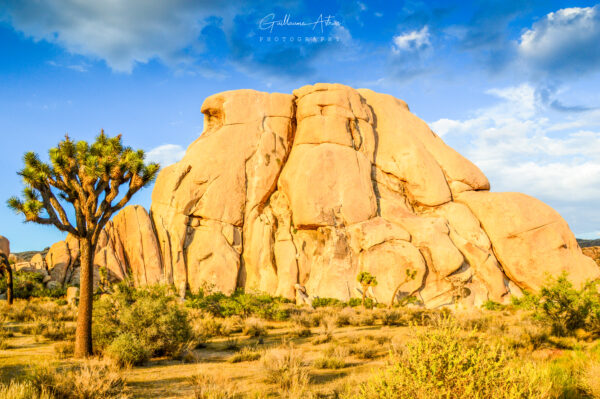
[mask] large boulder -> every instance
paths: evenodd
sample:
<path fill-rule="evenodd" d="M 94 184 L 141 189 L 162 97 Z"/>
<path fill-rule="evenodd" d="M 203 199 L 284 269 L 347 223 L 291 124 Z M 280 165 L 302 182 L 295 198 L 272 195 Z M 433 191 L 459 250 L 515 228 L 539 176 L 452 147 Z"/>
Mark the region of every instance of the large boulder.
<path fill-rule="evenodd" d="M 136 286 L 157 284 L 163 280 L 163 268 L 157 240 L 151 220 L 147 212 L 143 207 L 137 205 L 124 207 L 105 227 L 99 239 L 94 258 L 94 265 L 96 270 L 103 268 L 107 271 L 109 280 L 121 280 L 129 276 Z"/>
<path fill-rule="evenodd" d="M 546 205 L 524 196 L 488 192 L 490 185 L 482 171 L 443 142 L 424 122 L 410 112 L 406 103 L 391 96 L 335 84 L 318 84 L 297 89 L 291 95 L 243 90 L 220 93 L 208 98 L 202 107 L 205 117 L 205 131 L 188 149 L 182 161 L 160 172 L 153 194 L 151 213 L 163 257 L 166 281 L 196 290 L 208 285 L 229 293 L 238 287 L 294 298 L 298 289 L 310 297 L 320 296 L 347 299 L 358 294 L 356 276 L 363 269 L 377 276 L 380 284 L 372 291 L 379 301 L 389 302 L 395 289 L 402 283 L 401 294 L 415 293 L 428 306 L 443 305 L 469 293 L 468 302 L 477 306 L 486 300 L 505 301 L 511 293 L 520 294 L 520 289 L 538 290 L 547 277 L 566 271 L 575 283 L 599 277 L 599 268 L 583 256 L 564 220 Z M 407 268 L 417 272 L 415 280 L 404 283 Z"/>
<path fill-rule="evenodd" d="M 466 192 L 458 195 L 457 201 L 466 204 L 476 216 L 490 239 L 495 253 L 507 276 L 520 287 L 533 291 L 540 289 L 546 282 L 549 276 L 555 276 L 566 271 L 571 279 L 578 287 L 587 280 L 600 278 L 600 269 L 594 261 L 583 254 L 567 224 L 555 210 L 535 198 L 519 193 L 496 193 Z"/>
<path fill-rule="evenodd" d="M 190 145 L 181 161 L 162 170 L 153 189 L 150 217 L 139 207 L 127 207 L 103 231 L 94 264 L 108 269 L 116 280 L 131 275 L 136 284 L 174 283 L 181 292 L 212 288 L 231 294 L 237 287 L 295 298 L 333 297 L 345 300 L 360 295 L 356 275 L 363 270 L 375 275 L 380 283 L 371 292 L 379 302 L 389 303 L 395 291 L 399 296 L 414 295 L 429 307 L 451 304 L 459 298 L 466 305 L 478 306 L 487 300 L 503 302 L 523 289 L 537 291 L 549 276 L 566 272 L 575 284 L 600 277 L 600 267 L 583 255 L 565 221 L 547 205 L 519 193 L 489 193 L 490 184 L 479 168 L 448 146 L 398 98 L 364 89 L 356 90 L 339 84 L 314 84 L 286 94 L 239 90 L 216 94 L 206 99 L 201 109 L 205 116 L 205 131 Z M 51 248 L 56 276 L 63 280 L 72 258 L 68 243 Z M 415 271 L 415 279 L 407 280 L 407 271 Z"/>
<path fill-rule="evenodd" d="M 65 240 L 57 242 L 51 246 L 46 256 L 45 260 L 51 280 L 61 285 L 69 283 L 73 283 L 73 279 L 78 279 L 79 257 L 79 244 L 77 238 L 69 234 Z"/>

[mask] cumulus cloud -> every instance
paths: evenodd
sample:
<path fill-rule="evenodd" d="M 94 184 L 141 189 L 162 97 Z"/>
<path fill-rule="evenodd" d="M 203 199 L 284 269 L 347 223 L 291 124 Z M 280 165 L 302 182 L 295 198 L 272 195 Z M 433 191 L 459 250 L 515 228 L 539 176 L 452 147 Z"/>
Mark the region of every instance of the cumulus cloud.
<path fill-rule="evenodd" d="M 43 40 L 61 45 L 69 52 L 104 60 L 114 70 L 122 72 L 130 72 L 136 63 L 146 63 L 155 58 L 172 65 L 188 61 L 185 54 L 202 45 L 197 40 L 203 26 L 203 19 L 214 9 L 213 2 L 186 0 L 177 0 L 166 2 L 151 2 L 143 0 L 96 2 L 84 2 L 77 0 L 9 0 L 4 2 L 10 22 L 15 29 L 37 40 Z"/>
<path fill-rule="evenodd" d="M 600 121 L 599 112 L 590 112 L 574 125 L 571 120 L 561 115 L 553 116 L 535 94 L 535 90 L 529 83 L 514 87 L 490 90 L 486 93 L 496 96 L 499 100 L 495 105 L 475 111 L 473 117 L 462 120 L 441 119 L 430 124 L 432 128 L 450 142 L 455 141 L 469 142 L 469 146 L 464 146 L 463 153 L 486 172 L 496 190 L 523 191 L 545 199 L 564 201 L 567 192 L 569 201 L 590 201 L 600 199 L 600 130 L 593 129 Z M 582 127 L 587 124 L 588 130 Z"/>
<path fill-rule="evenodd" d="M 518 86 L 490 90 L 486 93 L 497 97 L 496 104 L 474 111 L 471 117 L 461 120 L 441 119 L 431 123 L 432 129 L 444 136 L 444 140 L 457 149 L 481 168 L 488 177 L 494 191 L 515 191 L 527 193 L 548 203 L 560 212 L 567 220 L 576 233 L 590 231 L 600 225 L 600 217 L 596 209 L 600 193 L 600 114 L 598 110 L 582 111 L 574 115 L 555 111 L 536 94 L 536 89 L 527 83 Z"/>
<path fill-rule="evenodd" d="M 548 14 L 521 35 L 518 48 L 519 53 L 522 59 L 533 68 L 550 73 L 562 73 L 567 74 L 592 72 L 597 70 L 600 65 L 600 5 L 592 7 L 580 8 L 576 7 L 562 9 Z"/>
<path fill-rule="evenodd" d="M 166 144 L 154 148 L 146 152 L 146 160 L 149 162 L 157 162 L 163 167 L 173 164 L 181 160 L 185 154 L 185 150 L 182 146 L 173 144 Z"/>
<path fill-rule="evenodd" d="M 430 39 L 430 35 L 429 31 L 428 26 L 423 26 L 420 30 L 416 30 L 402 34 L 394 36 L 392 42 L 393 40 L 392 50 L 394 53 L 398 53 L 406 51 L 421 51 L 426 49 L 431 46 Z"/>
<path fill-rule="evenodd" d="M 426 25 L 420 29 L 402 33 L 393 37 L 391 47 L 391 53 L 388 62 L 390 73 L 393 77 L 403 80 L 412 78 L 425 72 L 428 70 L 428 61 L 432 54 L 433 47 L 430 40 L 431 36 L 429 31 L 429 27 Z"/>

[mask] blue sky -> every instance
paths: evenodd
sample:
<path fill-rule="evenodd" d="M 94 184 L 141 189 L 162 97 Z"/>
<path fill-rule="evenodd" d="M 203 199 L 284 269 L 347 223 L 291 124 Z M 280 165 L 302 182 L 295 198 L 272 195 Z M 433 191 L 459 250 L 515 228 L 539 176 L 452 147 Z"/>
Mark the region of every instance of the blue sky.
<path fill-rule="evenodd" d="M 110 136 L 121 132 L 127 145 L 147 150 L 151 158 L 166 164 L 177 160 L 204 128 L 200 105 L 208 95 L 225 90 L 249 88 L 265 91 L 291 92 L 294 88 L 317 82 L 337 82 L 356 87 L 366 87 L 401 98 L 449 144 L 480 166 L 490 180 L 493 191 L 520 191 L 538 197 L 560 211 L 578 237 L 592 238 L 600 236 L 600 99 L 600 6 L 593 2 L 517 1 L 395 1 L 226 2 L 180 0 L 167 2 L 140 0 L 97 2 L 77 0 L 0 0 L 0 198 L 2 202 L 22 189 L 17 172 L 24 152 L 31 150 L 44 154 L 68 132 L 73 138 L 91 140 L 103 127 Z M 22 223 L 22 218 L 0 204 L 0 233 L 10 238 L 13 251 L 40 249 L 64 237 L 55 228 Z M 149 207 L 151 190 L 143 190 L 132 202 Z"/>

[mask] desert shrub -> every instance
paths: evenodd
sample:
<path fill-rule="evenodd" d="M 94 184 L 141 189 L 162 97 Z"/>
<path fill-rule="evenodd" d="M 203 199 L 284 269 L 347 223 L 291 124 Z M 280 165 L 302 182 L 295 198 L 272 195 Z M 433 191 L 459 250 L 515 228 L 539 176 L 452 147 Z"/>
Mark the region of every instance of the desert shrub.
<path fill-rule="evenodd" d="M 54 351 L 56 355 L 59 359 L 65 359 L 73 356 L 74 352 L 74 342 L 72 341 L 66 341 L 64 342 L 59 342 L 54 345 Z"/>
<path fill-rule="evenodd" d="M 2 313 L 10 320 L 16 322 L 21 322 L 32 321 L 36 319 L 36 314 L 39 314 L 39 308 L 37 305 L 25 300 L 15 300 L 12 306 L 7 306 L 4 301 L 3 306 Z"/>
<path fill-rule="evenodd" d="M 310 328 L 299 324 L 296 324 L 294 328 L 293 332 L 296 337 L 303 338 L 309 337 L 313 334 Z"/>
<path fill-rule="evenodd" d="M 337 315 L 336 324 L 338 327 L 342 327 L 350 325 L 351 321 L 352 318 L 356 315 L 356 311 L 354 309 L 350 308 L 343 308 Z"/>
<path fill-rule="evenodd" d="M 75 366 L 56 369 L 47 364 L 33 368 L 27 377 L 33 387 L 39 392 L 47 392 L 57 399 L 91 399 L 122 398 L 125 388 L 125 381 L 119 369 L 107 361 L 90 360 Z"/>
<path fill-rule="evenodd" d="M 49 297 L 56 298 L 66 295 L 66 289 L 64 288 L 48 289 L 43 282 L 44 276 L 38 273 L 22 271 L 13 271 L 13 292 L 14 298 L 28 299 L 34 297 Z M 6 292 L 6 279 L 0 279 L 0 292 Z"/>
<path fill-rule="evenodd" d="M 127 347 L 127 340 L 145 348 L 148 352 L 150 357 L 163 355 L 178 356 L 182 346 L 193 338 L 192 331 L 186 309 L 180 305 L 174 292 L 166 287 L 149 287 L 142 289 L 134 289 L 127 287 L 121 286 L 114 294 L 105 296 L 95 304 L 94 309 L 93 338 L 97 349 L 103 351 L 110 347 L 120 335 L 118 347 Z"/>
<path fill-rule="evenodd" d="M 464 312 L 456 316 L 456 320 L 459 325 L 463 329 L 467 331 L 475 331 L 482 332 L 486 331 L 491 324 L 491 322 L 494 318 L 494 316 L 488 314 L 484 314 L 474 309 L 473 309 L 468 312 Z"/>
<path fill-rule="evenodd" d="M 239 351 L 234 354 L 229 360 L 230 363 L 235 363 L 253 361 L 259 360 L 261 357 L 261 351 L 256 348 L 244 347 Z"/>
<path fill-rule="evenodd" d="M 357 307 L 362 306 L 362 302 L 361 298 L 351 298 L 348 303 L 348 306 L 353 307 Z M 375 307 L 376 305 L 375 301 L 371 298 L 365 298 L 365 306 L 363 306 L 367 309 L 371 309 Z"/>
<path fill-rule="evenodd" d="M 0 399 L 55 399 L 45 390 L 41 391 L 36 388 L 31 382 L 17 382 L 13 380 L 8 385 L 0 384 Z"/>
<path fill-rule="evenodd" d="M 582 388 L 587 392 L 594 398 L 600 398 L 600 361 L 592 361 L 587 366 L 583 374 Z"/>
<path fill-rule="evenodd" d="M 600 303 L 599 282 L 586 283 L 580 290 L 574 288 L 566 273 L 554 278 L 550 278 L 537 295 L 526 293 L 522 298 L 513 300 L 513 305 L 520 308 L 533 310 L 536 318 L 549 322 L 555 335 L 560 335 L 574 334 L 576 330 L 583 329 L 594 334 L 600 334 Z"/>
<path fill-rule="evenodd" d="M 313 364 L 315 368 L 320 369 L 340 369 L 346 367 L 346 363 L 344 359 L 339 357 L 333 357 L 323 356 L 323 357 L 316 359 Z"/>
<path fill-rule="evenodd" d="M 219 333 L 223 336 L 227 337 L 234 333 L 238 333 L 242 331 L 244 326 L 244 322 L 242 318 L 238 316 L 232 316 L 226 318 L 222 320 Z"/>
<path fill-rule="evenodd" d="M 483 303 L 481 307 L 486 310 L 495 311 L 497 311 L 502 310 L 506 308 L 506 306 L 499 303 L 491 300 L 488 300 Z"/>
<path fill-rule="evenodd" d="M 406 317 L 405 318 L 405 313 L 399 310 L 395 309 L 389 310 L 384 310 L 380 315 L 381 320 L 383 325 L 388 326 L 404 326 L 408 325 L 408 321 Z"/>
<path fill-rule="evenodd" d="M 515 327 L 503 335 L 503 340 L 507 343 L 510 348 L 519 349 L 525 349 L 531 351 L 533 351 L 550 345 L 550 333 L 547 327 L 538 323 L 529 323 L 519 327 Z"/>
<path fill-rule="evenodd" d="M 308 369 L 304 364 L 301 353 L 292 346 L 285 346 L 277 348 L 271 349 L 264 354 L 262 360 L 262 366 L 266 381 L 275 384 L 282 393 L 300 395 L 306 390 L 309 382 L 309 376 Z"/>
<path fill-rule="evenodd" d="M 274 297 L 267 294 L 256 294 L 246 293 L 242 290 L 238 290 L 230 296 L 217 292 L 206 294 L 201 290 L 199 294 L 190 294 L 186 303 L 189 307 L 203 310 L 209 313 L 215 317 L 225 317 L 236 316 L 247 317 L 254 316 L 269 320 L 283 321 L 289 319 L 290 311 L 288 305 L 290 301 L 281 297 Z"/>
<path fill-rule="evenodd" d="M 350 348 L 337 342 L 332 342 L 327 346 L 323 352 L 325 357 L 335 357 L 344 359 L 350 355 Z"/>
<path fill-rule="evenodd" d="M 378 357 L 377 344 L 371 340 L 362 338 L 350 347 L 350 353 L 360 359 L 366 360 Z"/>
<path fill-rule="evenodd" d="M 144 343 L 136 336 L 128 332 L 124 332 L 116 337 L 106 349 L 104 354 L 116 362 L 120 366 L 140 365 L 145 363 L 149 358 L 151 353 Z"/>
<path fill-rule="evenodd" d="M 305 312 L 298 314 L 294 315 L 291 317 L 292 321 L 295 325 L 298 325 L 303 327 L 308 328 L 315 326 L 313 318 L 311 313 L 306 313 Z"/>
<path fill-rule="evenodd" d="M 245 322 L 244 329 L 243 327 L 242 333 L 251 337 L 261 337 L 267 335 L 267 330 L 264 324 L 260 319 L 256 318 L 248 318 Z"/>
<path fill-rule="evenodd" d="M 372 310 L 365 310 L 363 311 L 357 312 L 354 316 L 350 318 L 350 324 L 354 326 L 373 326 L 376 322 L 376 318 Z"/>
<path fill-rule="evenodd" d="M 237 386 L 229 380 L 222 376 L 216 377 L 201 374 L 191 377 L 189 380 L 194 389 L 194 399 L 234 399 L 239 397 Z"/>
<path fill-rule="evenodd" d="M 222 321 L 216 319 L 210 316 L 192 320 L 192 328 L 194 332 L 198 335 L 203 337 L 210 338 L 222 335 Z"/>
<path fill-rule="evenodd" d="M 333 315 L 325 315 L 321 320 L 320 327 L 321 325 L 321 330 L 319 336 L 314 339 L 313 343 L 317 345 L 329 342 L 332 340 L 334 331 L 336 326 L 337 318 Z"/>
<path fill-rule="evenodd" d="M 238 350 L 240 346 L 239 342 L 237 338 L 230 337 L 225 341 L 225 345 L 224 349 L 227 350 Z"/>
<path fill-rule="evenodd" d="M 45 338 L 54 341 L 62 341 L 74 338 L 75 334 L 75 326 L 69 326 L 63 322 L 51 322 L 44 326 L 46 327 L 41 331 L 41 335 Z"/>
<path fill-rule="evenodd" d="M 0 325 L 0 350 L 10 349 L 10 345 L 7 339 L 13 336 L 13 333 L 9 330 L 3 326 Z"/>
<path fill-rule="evenodd" d="M 407 315 L 409 324 L 419 326 L 429 326 L 434 325 L 441 320 L 451 317 L 453 317 L 451 311 L 445 307 L 441 309 L 415 309 L 407 310 Z"/>
<path fill-rule="evenodd" d="M 374 376 L 365 383 L 361 384 L 357 392 L 353 392 L 351 397 L 364 399 L 387 398 L 517 398 L 525 397 L 530 398 L 547 397 L 552 384 L 538 375 L 534 367 L 525 365 L 517 366 L 511 363 L 512 354 L 499 346 L 491 345 L 476 339 L 473 333 L 465 335 L 455 321 L 448 319 L 440 323 L 438 327 L 415 333 L 415 337 L 409 341 L 398 357 L 392 357 L 392 366 Z"/>
<path fill-rule="evenodd" d="M 541 289 L 539 296 L 540 300 L 536 310 L 538 315 L 542 318 L 548 319 L 552 323 L 553 331 L 559 335 L 566 333 L 571 333 L 580 328 L 584 328 L 593 326 L 595 313 L 600 312 L 600 296 L 597 283 L 591 283 L 587 284 L 580 290 L 575 289 L 568 279 L 566 273 L 551 282 L 548 286 Z"/>
<path fill-rule="evenodd" d="M 316 309 L 316 308 L 325 307 L 343 307 L 347 304 L 335 298 L 314 298 L 312 302 L 312 306 Z"/>

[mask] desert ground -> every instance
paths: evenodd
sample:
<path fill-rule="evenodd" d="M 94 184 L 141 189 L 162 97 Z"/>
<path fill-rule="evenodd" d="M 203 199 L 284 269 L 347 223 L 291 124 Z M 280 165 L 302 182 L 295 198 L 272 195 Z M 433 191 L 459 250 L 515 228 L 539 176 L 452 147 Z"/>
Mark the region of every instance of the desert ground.
<path fill-rule="evenodd" d="M 356 300 L 351 305 L 328 299 L 317 300 L 315 308 L 295 305 L 281 298 L 241 293 L 228 296 L 219 293 L 191 296 L 183 302 L 166 287 L 135 289 L 120 284 L 96 298 L 94 318 L 94 338 L 96 357 L 86 360 L 72 359 L 75 310 L 63 297 L 19 299 L 11 306 L 2 304 L 2 319 L 0 360 L 1 380 L 0 398 L 276 398 L 435 398 L 439 397 L 584 398 L 600 397 L 600 344 L 596 321 L 589 314 L 577 324 L 570 324 L 569 318 L 581 316 L 583 292 L 575 290 L 564 281 L 550 287 L 549 292 L 572 299 L 560 313 L 544 312 L 538 304 L 545 299 L 531 295 L 510 305 L 487 302 L 483 309 L 462 309 L 459 299 L 454 306 L 431 311 L 402 303 L 393 308 L 367 301 L 366 308 Z"/>

